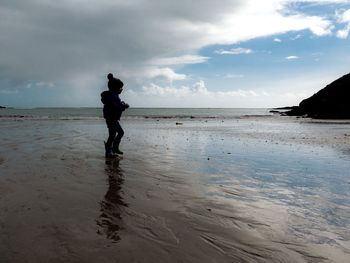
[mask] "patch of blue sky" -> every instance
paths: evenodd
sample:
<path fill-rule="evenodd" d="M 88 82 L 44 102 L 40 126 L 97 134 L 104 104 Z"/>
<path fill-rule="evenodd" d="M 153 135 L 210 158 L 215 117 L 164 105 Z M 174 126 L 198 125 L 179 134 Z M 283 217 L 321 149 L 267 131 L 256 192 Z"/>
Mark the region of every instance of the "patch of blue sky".
<path fill-rule="evenodd" d="M 350 47 L 350 43 L 348 39 L 340 39 L 332 35 L 319 37 L 314 35 L 309 30 L 304 30 L 259 38 L 233 45 L 216 45 L 207 47 L 201 50 L 198 54 L 211 58 L 205 63 L 191 65 L 187 65 L 180 71 L 188 74 L 198 76 L 205 76 L 208 81 L 208 87 L 215 86 L 220 78 L 226 80 L 220 82 L 220 88 L 224 90 L 230 90 L 233 82 L 242 89 L 248 82 L 251 84 L 258 83 L 262 81 L 272 81 L 279 78 L 286 78 L 298 74 L 329 71 L 335 71 L 347 73 L 350 56 L 348 51 Z M 237 49 L 241 48 L 252 51 L 250 53 L 234 54 L 220 54 L 216 51 L 224 50 L 228 51 Z"/>
<path fill-rule="evenodd" d="M 335 14 L 335 11 L 338 10 L 344 9 L 348 9 L 350 8 L 350 4 L 348 3 L 343 3 L 339 2 L 337 3 L 323 2 L 325 3 L 319 2 L 295 2 L 288 5 L 287 8 L 289 14 L 301 14 L 299 13 L 315 16 L 328 17 L 332 18 Z"/>

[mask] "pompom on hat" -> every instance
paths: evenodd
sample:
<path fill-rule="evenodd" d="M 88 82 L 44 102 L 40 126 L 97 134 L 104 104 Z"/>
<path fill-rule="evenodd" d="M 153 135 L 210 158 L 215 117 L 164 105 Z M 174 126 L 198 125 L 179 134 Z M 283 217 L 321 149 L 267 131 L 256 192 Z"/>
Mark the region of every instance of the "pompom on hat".
<path fill-rule="evenodd" d="M 107 76 L 108 80 L 114 79 L 113 78 L 113 74 L 111 73 L 110 72 Z"/>
<path fill-rule="evenodd" d="M 123 85 L 124 86 L 123 82 L 119 79 L 115 78 L 114 77 L 112 73 L 110 73 L 107 75 L 108 81 L 109 79 L 108 83 L 108 87 L 110 90 L 117 89 L 122 89 Z"/>

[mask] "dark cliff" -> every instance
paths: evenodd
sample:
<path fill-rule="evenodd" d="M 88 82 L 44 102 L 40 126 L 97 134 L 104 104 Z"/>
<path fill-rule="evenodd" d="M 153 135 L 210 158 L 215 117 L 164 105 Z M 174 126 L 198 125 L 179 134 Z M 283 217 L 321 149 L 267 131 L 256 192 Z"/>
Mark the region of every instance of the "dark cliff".
<path fill-rule="evenodd" d="M 305 116 L 313 118 L 336 119 L 350 119 L 350 74 L 347 74 L 328 85 L 312 96 L 302 101 L 299 106 L 294 108 L 290 111 L 286 112 L 286 115 L 293 116 Z"/>

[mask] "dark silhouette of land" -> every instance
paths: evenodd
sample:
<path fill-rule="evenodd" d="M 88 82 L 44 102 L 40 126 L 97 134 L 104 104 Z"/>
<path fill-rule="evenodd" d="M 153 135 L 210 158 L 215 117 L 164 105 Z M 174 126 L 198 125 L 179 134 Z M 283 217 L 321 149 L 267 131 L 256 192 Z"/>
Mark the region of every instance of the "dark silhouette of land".
<path fill-rule="evenodd" d="M 0 106 L 0 110 L 1 109 L 7 108 L 4 106 Z"/>
<path fill-rule="evenodd" d="M 325 119 L 350 119 L 350 73 L 336 80 L 322 89 L 312 96 L 308 98 L 303 100 L 298 106 L 291 107 L 291 110 L 283 113 L 284 115 L 293 116 L 302 116 L 314 118 Z"/>

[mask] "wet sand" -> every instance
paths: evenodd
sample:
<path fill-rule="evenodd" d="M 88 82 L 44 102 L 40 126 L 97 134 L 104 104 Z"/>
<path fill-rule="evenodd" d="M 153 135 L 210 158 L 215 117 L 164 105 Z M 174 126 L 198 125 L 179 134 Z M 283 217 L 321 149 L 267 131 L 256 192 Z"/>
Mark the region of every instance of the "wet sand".
<path fill-rule="evenodd" d="M 106 160 L 103 155 L 103 140 L 107 136 L 103 120 L 1 120 L 0 126 L 0 262 L 348 262 L 350 255 L 350 178 L 348 173 L 350 166 L 350 124 L 317 123 L 289 118 L 269 118 L 262 120 L 252 118 L 243 120 L 181 120 L 182 125 L 176 125 L 177 120 L 126 120 L 123 124 L 126 134 L 121 146 L 125 153 L 122 159 Z"/>

